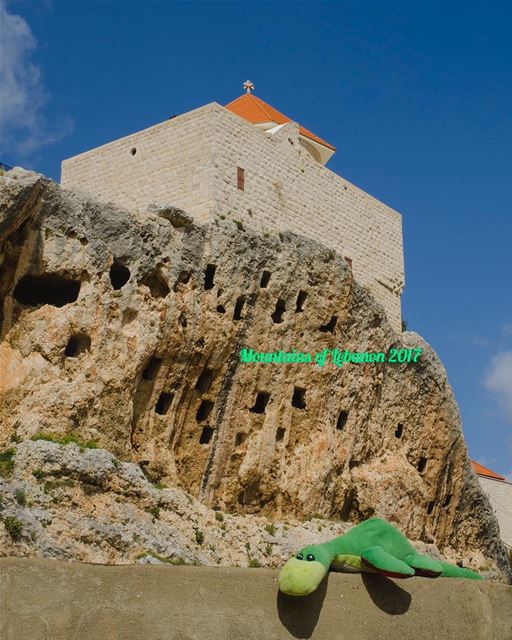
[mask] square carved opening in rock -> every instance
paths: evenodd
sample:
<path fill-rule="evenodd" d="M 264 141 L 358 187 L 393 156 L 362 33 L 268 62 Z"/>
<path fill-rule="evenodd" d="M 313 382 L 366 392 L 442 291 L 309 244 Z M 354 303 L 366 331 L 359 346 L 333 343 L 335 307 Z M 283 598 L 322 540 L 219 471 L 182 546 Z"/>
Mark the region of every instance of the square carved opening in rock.
<path fill-rule="evenodd" d="M 202 400 L 196 414 L 196 421 L 199 422 L 206 421 L 208 418 L 212 410 L 214 405 L 213 401 L 207 400 Z"/>
<path fill-rule="evenodd" d="M 142 374 L 142 379 L 147 380 L 154 380 L 158 374 L 163 360 L 153 355 L 149 361 L 144 370 Z"/>
<path fill-rule="evenodd" d="M 115 259 L 110 269 L 110 278 L 112 286 L 114 290 L 119 290 L 127 283 L 130 278 L 131 274 L 129 269 L 123 264 Z"/>
<path fill-rule="evenodd" d="M 299 387 L 294 387 L 294 389 L 291 403 L 293 407 L 300 409 L 306 409 L 306 401 L 305 397 L 306 393 L 306 389 Z"/>
<path fill-rule="evenodd" d="M 431 514 L 433 511 L 435 504 L 435 502 L 434 501 L 430 501 L 427 506 L 427 514 Z"/>
<path fill-rule="evenodd" d="M 170 293 L 170 289 L 167 282 L 159 269 L 155 269 L 155 270 L 149 273 L 141 280 L 141 284 L 147 286 L 151 293 L 152 297 L 157 298 L 164 298 Z"/>
<path fill-rule="evenodd" d="M 282 323 L 283 321 L 283 314 L 285 313 L 286 309 L 285 301 L 283 299 L 279 298 L 276 304 L 275 310 L 271 316 L 274 323 Z"/>
<path fill-rule="evenodd" d="M 236 434 L 235 441 L 235 446 L 237 447 L 243 444 L 245 441 L 247 437 L 246 433 L 240 432 Z"/>
<path fill-rule="evenodd" d="M 420 457 L 420 458 L 417 465 L 418 472 L 421 473 L 426 469 L 427 463 L 427 458 L 425 457 Z"/>
<path fill-rule="evenodd" d="M 262 391 L 257 393 L 257 395 L 253 407 L 249 408 L 252 413 L 265 414 L 267 405 L 269 401 L 270 396 L 271 395 L 267 392 Z"/>
<path fill-rule="evenodd" d="M 397 438 L 401 438 L 403 434 L 403 426 L 402 424 L 398 424 L 395 430 L 395 437 Z"/>
<path fill-rule="evenodd" d="M 296 302 L 296 312 L 303 312 L 304 308 L 304 304 L 306 300 L 307 296 L 306 292 L 301 290 L 298 294 Z"/>
<path fill-rule="evenodd" d="M 166 392 L 162 392 L 159 397 L 155 407 L 155 413 L 162 415 L 166 415 L 170 409 L 174 396 L 174 395 Z"/>
<path fill-rule="evenodd" d="M 33 307 L 38 307 L 46 304 L 58 307 L 77 301 L 81 286 L 79 281 L 66 278 L 58 274 L 44 274 L 42 275 L 25 275 L 18 282 L 14 290 L 13 295 L 14 299 L 26 306 Z"/>
<path fill-rule="evenodd" d="M 338 415 L 338 417 L 336 425 L 336 429 L 341 431 L 342 430 L 343 430 L 345 426 L 348 419 L 348 411 L 344 410 L 341 410 Z"/>
<path fill-rule="evenodd" d="M 262 274 L 260 284 L 260 288 L 265 288 L 268 286 L 271 275 L 271 272 L 267 270 L 264 270 Z"/>
<path fill-rule="evenodd" d="M 65 349 L 65 357 L 71 358 L 75 358 L 84 353 L 90 351 L 91 343 L 91 338 L 87 334 L 83 333 L 79 333 L 73 335 L 70 337 Z"/>
<path fill-rule="evenodd" d="M 214 429 L 208 426 L 205 426 L 202 430 L 200 437 L 200 441 L 199 439 L 200 444 L 209 444 L 211 440 L 213 435 Z"/>
<path fill-rule="evenodd" d="M 209 389 L 212 383 L 215 371 L 213 369 L 206 367 L 201 373 L 198 378 L 196 382 L 195 388 L 198 392 L 202 393 L 206 393 Z"/>
<path fill-rule="evenodd" d="M 214 278 L 216 269 L 216 265 L 212 264 L 208 264 L 205 270 L 204 277 L 204 290 L 211 290 L 214 286 Z"/>
<path fill-rule="evenodd" d="M 285 433 L 285 429 L 282 427 L 278 427 L 276 431 L 276 435 L 275 438 L 276 442 L 280 442 L 283 440 Z"/>
<path fill-rule="evenodd" d="M 443 502 L 442 507 L 445 508 L 449 506 L 451 502 L 452 496 L 451 494 L 447 494 L 444 501 Z"/>
<path fill-rule="evenodd" d="M 338 318 L 337 316 L 333 315 L 329 321 L 329 322 L 319 327 L 319 331 L 326 333 L 327 332 L 334 333 Z"/>
<path fill-rule="evenodd" d="M 233 319 L 235 320 L 239 320 L 243 317 L 241 315 L 244 305 L 245 305 L 246 297 L 243 295 L 237 298 L 233 315 Z"/>

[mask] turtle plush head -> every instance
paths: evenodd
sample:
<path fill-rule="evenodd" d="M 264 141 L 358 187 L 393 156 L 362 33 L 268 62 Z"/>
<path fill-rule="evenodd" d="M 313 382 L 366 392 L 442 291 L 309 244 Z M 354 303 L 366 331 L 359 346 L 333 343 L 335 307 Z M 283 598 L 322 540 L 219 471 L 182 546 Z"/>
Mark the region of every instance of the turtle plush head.
<path fill-rule="evenodd" d="M 316 590 L 320 583 L 327 573 L 330 563 L 332 559 L 326 549 L 318 545 L 316 546 L 307 546 L 300 550 L 296 555 L 285 563 L 280 572 L 278 578 L 278 583 L 280 591 L 288 595 L 300 596 L 304 596 L 309 594 Z"/>

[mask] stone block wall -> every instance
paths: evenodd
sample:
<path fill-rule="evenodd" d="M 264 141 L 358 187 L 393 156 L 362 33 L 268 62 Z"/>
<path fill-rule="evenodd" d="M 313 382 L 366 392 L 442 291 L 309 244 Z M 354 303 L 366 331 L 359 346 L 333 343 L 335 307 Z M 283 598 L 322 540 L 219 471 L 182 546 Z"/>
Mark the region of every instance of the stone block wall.
<path fill-rule="evenodd" d="M 384 307 L 395 330 L 401 330 L 400 297 L 404 283 L 401 215 L 315 161 L 299 142 L 297 124 L 289 123 L 274 134 L 264 132 L 217 104 L 213 103 L 64 161 L 62 167 L 62 185 L 67 188 L 77 188 L 130 208 L 145 209 L 150 203 L 166 203 L 185 209 L 203 223 L 219 216 L 263 232 L 293 231 L 321 242 L 351 261 L 355 277 Z M 244 188 L 240 190 L 237 178 L 238 168 L 244 169 Z"/>

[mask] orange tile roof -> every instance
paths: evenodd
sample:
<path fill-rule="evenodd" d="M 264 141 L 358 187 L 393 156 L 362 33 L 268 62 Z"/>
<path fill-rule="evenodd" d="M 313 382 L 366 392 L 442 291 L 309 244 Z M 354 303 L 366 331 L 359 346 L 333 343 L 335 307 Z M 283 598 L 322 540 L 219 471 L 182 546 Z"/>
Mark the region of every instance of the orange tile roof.
<path fill-rule="evenodd" d="M 472 460 L 471 462 L 474 470 L 477 474 L 482 476 L 505 481 L 505 477 L 490 470 L 477 462 Z"/>
<path fill-rule="evenodd" d="M 284 124 L 292 121 L 292 120 L 252 94 L 246 93 L 226 105 L 227 109 L 254 124 L 270 122 L 274 122 L 278 124 Z M 302 135 L 334 151 L 335 147 L 331 145 L 305 128 L 299 125 L 299 130 Z"/>

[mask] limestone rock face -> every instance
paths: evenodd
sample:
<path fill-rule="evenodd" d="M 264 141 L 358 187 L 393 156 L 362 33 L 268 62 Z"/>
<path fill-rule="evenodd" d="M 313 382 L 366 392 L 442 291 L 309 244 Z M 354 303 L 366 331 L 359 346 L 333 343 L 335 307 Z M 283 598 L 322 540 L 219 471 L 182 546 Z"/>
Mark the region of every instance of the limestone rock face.
<path fill-rule="evenodd" d="M 315 515 L 357 522 L 372 515 L 387 518 L 413 539 L 437 544 L 448 557 L 459 558 L 480 554 L 509 572 L 494 515 L 469 464 L 457 407 L 443 367 L 433 350 L 416 333 L 394 333 L 381 306 L 353 280 L 349 266 L 338 256 L 321 245 L 289 233 L 265 236 L 222 221 L 202 226 L 168 204 L 158 204 L 144 212 L 129 212 L 62 189 L 40 176 L 17 169 L 0 178 L 1 326 L 0 361 L 0 446 L 8 447 L 10 438 L 26 440 L 41 432 L 59 437 L 72 433 L 84 440 L 94 440 L 123 461 L 137 462 L 150 479 L 183 489 L 207 507 L 280 519 Z M 312 363 L 243 363 L 239 354 L 246 347 L 261 352 L 296 350 L 313 354 L 329 349 L 389 353 L 390 349 L 423 349 L 417 363 L 350 363 L 336 367 L 329 358 L 322 367 Z"/>

